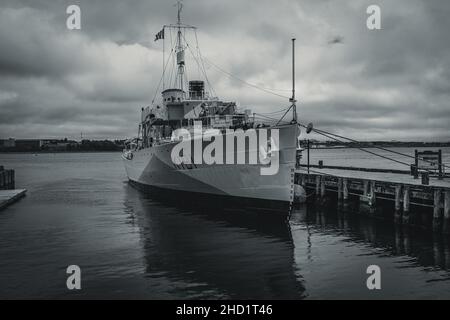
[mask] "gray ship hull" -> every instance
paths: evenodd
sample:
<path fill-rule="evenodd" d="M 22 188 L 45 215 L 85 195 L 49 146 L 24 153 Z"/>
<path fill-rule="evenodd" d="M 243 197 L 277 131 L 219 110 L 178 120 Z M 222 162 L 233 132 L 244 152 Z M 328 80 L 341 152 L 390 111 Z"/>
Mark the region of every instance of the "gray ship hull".
<path fill-rule="evenodd" d="M 175 165 L 171 158 L 171 152 L 176 142 L 163 144 L 134 151 L 131 159 L 123 157 L 128 178 L 133 184 L 147 189 L 151 187 L 160 189 L 227 197 L 258 200 L 282 204 L 281 208 L 291 205 L 294 197 L 294 171 L 295 167 L 297 139 L 299 131 L 296 124 L 277 127 L 279 134 L 279 171 L 273 175 L 261 175 L 262 164 L 225 164 Z"/>

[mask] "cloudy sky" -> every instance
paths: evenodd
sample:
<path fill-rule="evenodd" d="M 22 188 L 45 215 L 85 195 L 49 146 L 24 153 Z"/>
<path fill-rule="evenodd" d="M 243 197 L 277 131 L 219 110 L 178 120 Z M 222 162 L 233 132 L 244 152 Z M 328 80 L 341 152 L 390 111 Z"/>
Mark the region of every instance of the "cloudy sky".
<path fill-rule="evenodd" d="M 210 61 L 238 77 L 259 86 L 276 89 L 280 95 L 289 95 L 290 83 L 290 38 L 297 37 L 297 83 L 299 119 L 303 122 L 314 122 L 316 127 L 359 139 L 450 141 L 450 45 L 448 33 L 450 29 L 450 2 L 443 0 L 354 0 L 350 1 L 314 0 L 184 0 L 183 19 L 185 23 L 197 26 L 199 42 L 203 55 Z M 136 134 L 140 108 L 150 104 L 161 76 L 162 64 L 162 41 L 154 42 L 154 36 L 164 24 L 175 22 L 176 10 L 171 0 L 0 0 L 0 138 L 51 137 L 65 137 L 79 139 L 81 131 L 86 138 L 124 138 Z M 206 62 L 206 71 L 215 91 L 222 99 L 235 101 L 258 112 L 270 112 L 285 108 L 289 104 L 286 99 L 261 92 L 223 74 Z M 371 3 L 381 6 L 381 30 L 371 31 L 366 28 L 366 9 Z M 81 30 L 67 30 L 66 25 L 66 7 L 77 3 L 81 8 Z M 196 79 L 195 67 L 190 65 L 187 71 Z"/>

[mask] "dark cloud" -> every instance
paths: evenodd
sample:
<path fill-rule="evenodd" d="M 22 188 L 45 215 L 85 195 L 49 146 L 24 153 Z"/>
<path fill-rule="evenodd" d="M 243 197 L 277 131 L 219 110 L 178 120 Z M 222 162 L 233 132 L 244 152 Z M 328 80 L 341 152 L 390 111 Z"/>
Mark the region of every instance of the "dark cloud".
<path fill-rule="evenodd" d="M 290 95 L 290 38 L 297 37 L 297 85 L 300 119 L 304 122 L 314 122 L 319 127 L 360 139 L 450 140 L 450 46 L 447 33 L 450 28 L 450 2 L 443 0 L 426 1 L 422 0 L 377 1 L 381 8 L 383 30 L 369 31 L 366 27 L 366 8 L 373 2 L 365 0 L 347 2 L 302 0 L 283 0 L 275 2 L 268 0 L 248 1 L 184 0 L 183 21 L 199 28 L 198 35 L 203 55 L 210 61 L 239 78 L 262 87 L 271 88 L 281 95 Z M 172 2 L 163 0 L 3 0 L 0 5 L 0 137 L 35 137 L 66 136 L 77 138 L 81 131 L 92 138 L 111 137 L 126 137 L 135 134 L 140 107 L 149 105 L 159 82 L 162 68 L 162 43 L 152 41 L 161 26 L 175 21 L 176 11 Z M 214 89 L 223 99 L 236 100 L 244 107 L 250 107 L 257 112 L 268 112 L 284 108 L 289 101 L 251 88 L 219 71 L 212 64 L 204 63 Z M 66 7 L 71 4 L 79 4 L 82 11 L 82 31 L 66 30 Z M 200 77 L 195 62 L 191 61 L 186 72 L 193 78 Z"/>

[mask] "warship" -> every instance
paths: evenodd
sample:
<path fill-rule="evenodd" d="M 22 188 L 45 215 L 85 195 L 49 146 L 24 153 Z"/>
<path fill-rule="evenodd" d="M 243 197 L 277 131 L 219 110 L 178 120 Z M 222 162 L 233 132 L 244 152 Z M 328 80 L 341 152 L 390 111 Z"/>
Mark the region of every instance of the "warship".
<path fill-rule="evenodd" d="M 164 26 L 162 30 L 156 34 L 155 40 L 164 42 L 170 38 L 170 50 L 163 43 L 163 67 L 161 80 L 157 92 L 161 93 L 159 100 L 154 98 L 151 105 L 141 109 L 141 115 L 137 137 L 127 140 L 122 156 L 128 179 L 132 185 L 154 192 L 162 192 L 176 199 L 179 193 L 187 195 L 201 195 L 211 199 L 231 199 L 239 204 L 271 211 L 290 211 L 294 197 L 294 173 L 298 157 L 298 139 L 300 128 L 297 122 L 294 70 L 292 77 L 292 97 L 289 97 L 289 106 L 282 112 L 283 116 L 278 119 L 262 117 L 248 109 L 238 107 L 236 103 L 231 101 L 223 101 L 207 90 L 206 83 L 211 88 L 204 64 L 205 59 L 198 48 L 196 28 L 181 22 L 182 3 L 178 1 L 178 15 L 177 23 Z M 188 79 L 186 69 L 188 52 L 203 75 L 203 79 Z M 186 35 L 190 32 L 194 33 L 195 44 L 191 45 Z M 294 59 L 294 39 L 292 39 L 292 55 Z M 172 66 L 174 70 L 169 74 L 168 66 Z M 295 66 L 293 58 L 293 71 Z"/>

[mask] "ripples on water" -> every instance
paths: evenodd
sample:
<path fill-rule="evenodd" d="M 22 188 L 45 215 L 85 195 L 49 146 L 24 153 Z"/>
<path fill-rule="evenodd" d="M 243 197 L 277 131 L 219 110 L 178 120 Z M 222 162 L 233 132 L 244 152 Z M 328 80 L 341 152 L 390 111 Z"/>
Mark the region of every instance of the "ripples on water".
<path fill-rule="evenodd" d="M 118 152 L 91 154 L 18 154 L 0 155 L 0 163 L 16 169 L 18 187 L 26 187 L 29 191 L 27 197 L 0 213 L 0 298 L 197 298 L 206 299 L 283 298 L 294 299 L 313 298 L 450 298 L 450 252 L 448 238 L 425 230 L 395 226 L 390 223 L 341 212 L 334 208 L 318 208 L 303 206 L 295 209 L 289 222 L 252 212 L 237 212 L 208 205 L 193 205 L 176 199 L 161 201 L 128 186 Z M 82 268 L 82 290 L 77 292 L 68 291 L 65 286 L 66 278 L 65 268 L 73 263 Z M 382 290 L 377 292 L 366 290 L 366 267 L 371 264 L 378 264 L 382 270 Z"/>

